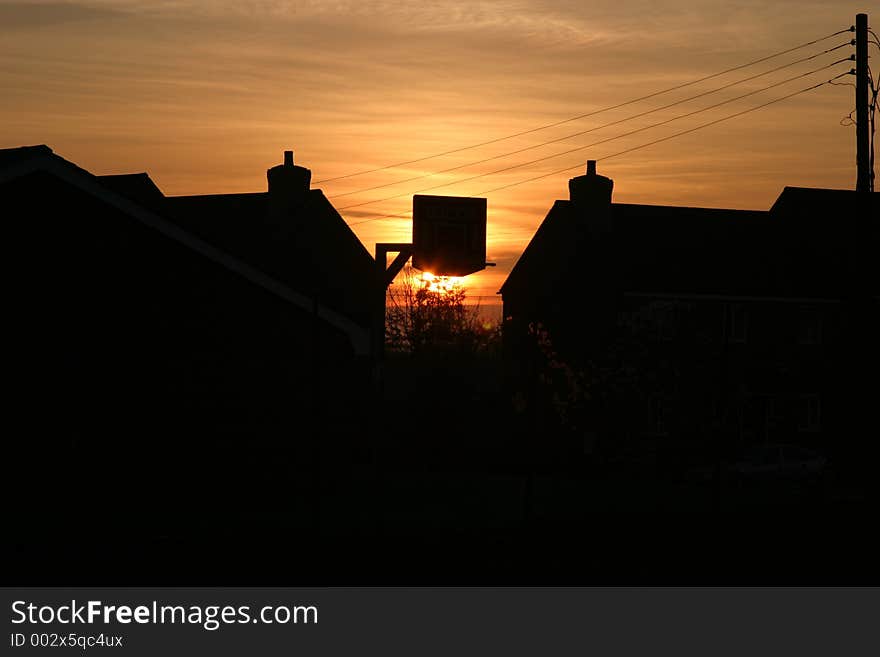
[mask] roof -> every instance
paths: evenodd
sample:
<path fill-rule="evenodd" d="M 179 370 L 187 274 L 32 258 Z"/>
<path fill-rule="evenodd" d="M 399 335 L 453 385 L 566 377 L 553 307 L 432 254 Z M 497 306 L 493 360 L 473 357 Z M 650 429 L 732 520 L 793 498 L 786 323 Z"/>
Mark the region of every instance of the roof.
<path fill-rule="evenodd" d="M 22 176 L 39 171 L 46 172 L 88 193 L 145 225 L 182 244 L 297 307 L 312 313 L 316 312 L 319 317 L 348 336 L 356 353 L 364 355 L 369 352 L 369 333 L 364 327 L 322 302 L 316 305 L 313 295 L 306 294 L 268 274 L 263 269 L 236 257 L 188 231 L 137 200 L 138 195 L 149 188 L 147 175 L 98 177 L 53 153 L 46 145 L 0 150 L 0 184 L 8 183 Z"/>
<path fill-rule="evenodd" d="M 376 270 L 373 258 L 321 191 L 314 189 L 306 192 L 293 207 L 275 208 L 269 193 L 232 194 L 170 197 L 166 200 L 166 215 L 180 226 L 248 262 L 258 263 L 270 275 L 365 325 L 369 322 Z"/>
<path fill-rule="evenodd" d="M 869 288 L 875 295 L 880 291 L 880 265 L 877 254 L 880 243 L 880 193 L 871 193 L 831 189 L 786 187 L 770 210 L 778 229 L 781 283 L 794 292 L 835 296 L 864 292 Z"/>
<path fill-rule="evenodd" d="M 880 277 L 876 255 L 880 240 L 880 194 L 840 190 L 786 187 L 769 211 L 759 211 L 611 203 L 610 212 L 611 235 L 591 236 L 589 213 L 568 201 L 556 201 L 500 290 L 503 295 L 538 297 L 564 284 L 564 277 L 598 278 L 599 285 L 639 292 L 839 298 L 858 281 L 876 287 Z"/>
<path fill-rule="evenodd" d="M 4 149 L 0 149 L 0 168 L 5 168 L 25 161 L 34 157 L 40 157 L 52 154 L 52 150 L 47 145 L 37 145 L 35 146 L 25 146 L 16 148 Z"/>
<path fill-rule="evenodd" d="M 501 288 L 502 295 L 551 289 L 561 284 L 564 277 L 591 279 L 600 278 L 604 285 L 612 276 L 615 286 L 625 289 L 702 292 L 725 290 L 743 292 L 744 279 L 754 278 L 754 263 L 739 256 L 742 248 L 750 248 L 756 244 L 755 235 L 767 212 L 703 208 L 611 203 L 610 224 L 614 227 L 611 235 L 593 236 L 588 229 L 591 217 L 570 201 L 557 200 Z"/>
<path fill-rule="evenodd" d="M 104 175 L 97 177 L 105 187 L 127 198 L 138 201 L 146 207 L 154 209 L 159 209 L 165 198 L 161 191 L 150 178 L 147 173 L 132 173 L 134 174 Z"/>
<path fill-rule="evenodd" d="M 874 212 L 880 212 L 880 193 L 876 192 L 871 193 L 859 192 L 848 190 L 786 186 L 770 210 L 771 213 L 787 212 L 793 209 L 813 209 L 821 211 L 822 216 L 826 216 L 851 212 L 862 204 L 866 204 Z"/>

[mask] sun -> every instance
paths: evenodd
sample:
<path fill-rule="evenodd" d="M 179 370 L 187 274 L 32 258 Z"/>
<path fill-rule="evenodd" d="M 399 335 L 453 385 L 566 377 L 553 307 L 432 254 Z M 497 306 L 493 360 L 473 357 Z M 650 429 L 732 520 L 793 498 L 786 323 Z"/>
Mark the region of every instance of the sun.
<path fill-rule="evenodd" d="M 462 286 L 464 277 L 452 276 L 441 276 L 435 275 L 429 272 L 423 272 L 421 277 L 422 287 L 427 291 L 439 294 L 446 294 L 454 292 Z"/>

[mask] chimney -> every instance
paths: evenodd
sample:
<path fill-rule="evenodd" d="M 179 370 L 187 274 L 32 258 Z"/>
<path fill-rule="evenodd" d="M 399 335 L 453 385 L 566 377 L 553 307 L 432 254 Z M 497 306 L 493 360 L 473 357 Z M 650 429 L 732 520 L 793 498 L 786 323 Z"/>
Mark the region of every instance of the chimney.
<path fill-rule="evenodd" d="M 597 174 L 595 160 L 588 160 L 585 175 L 575 177 L 569 180 L 570 201 L 575 208 L 578 215 L 585 219 L 591 232 L 602 233 L 608 233 L 612 229 L 610 212 L 613 186 L 613 179 Z"/>
<path fill-rule="evenodd" d="M 271 199 L 279 201 L 285 204 L 290 204 L 297 201 L 310 190 L 311 171 L 304 167 L 294 165 L 293 151 L 285 150 L 283 164 L 275 166 L 267 170 L 268 190 Z"/>

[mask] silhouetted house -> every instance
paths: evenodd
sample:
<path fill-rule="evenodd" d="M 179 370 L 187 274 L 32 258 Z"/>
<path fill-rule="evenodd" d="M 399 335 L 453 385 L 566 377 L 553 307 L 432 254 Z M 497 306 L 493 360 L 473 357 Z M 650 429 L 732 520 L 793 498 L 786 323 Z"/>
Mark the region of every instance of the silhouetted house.
<path fill-rule="evenodd" d="M 243 464 L 258 452 L 257 444 L 296 445 L 318 434 L 348 433 L 363 420 L 362 407 L 369 396 L 369 322 L 364 318 L 373 260 L 318 190 L 308 190 L 306 170 L 287 163 L 270 171 L 271 191 L 261 194 L 166 198 L 145 174 L 97 177 L 58 156 L 45 146 L 0 150 L 0 201 L 6 226 L 7 259 L 12 284 L 4 315 L 14 337 L 7 342 L 7 375 L 24 422 L 17 425 L 23 441 L 63 448 L 98 446 L 101 458 L 112 458 L 123 473 L 132 463 L 159 457 L 157 477 L 176 462 L 197 462 L 208 471 L 219 449 Z"/>
<path fill-rule="evenodd" d="M 367 329 L 370 325 L 370 304 L 376 270 L 372 257 L 328 200 L 320 189 L 310 189 L 311 170 L 293 164 L 293 153 L 286 150 L 284 163 L 267 170 L 268 191 L 255 193 L 168 197 L 164 206 L 167 215 L 181 227 L 247 262 L 259 264 L 261 270 L 302 293 L 314 302 L 340 313 Z M 149 190 L 143 189 L 141 193 L 147 197 Z"/>
<path fill-rule="evenodd" d="M 544 425 L 554 417 L 573 431 L 595 437 L 614 448 L 693 444 L 706 446 L 710 436 L 730 447 L 757 442 L 790 442 L 827 448 L 865 437 L 855 419 L 868 420 L 876 434 L 877 416 L 868 410 L 877 358 L 878 243 L 879 195 L 820 189 L 786 188 L 768 212 L 612 203 L 612 180 L 597 174 L 591 161 L 585 175 L 570 180 L 570 199 L 556 201 L 502 287 L 508 385 L 518 404 Z"/>

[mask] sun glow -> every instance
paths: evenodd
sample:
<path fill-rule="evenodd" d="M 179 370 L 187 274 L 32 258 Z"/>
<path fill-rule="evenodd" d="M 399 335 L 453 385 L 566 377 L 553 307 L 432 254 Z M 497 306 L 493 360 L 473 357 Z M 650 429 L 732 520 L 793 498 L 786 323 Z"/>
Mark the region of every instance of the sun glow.
<path fill-rule="evenodd" d="M 448 294 L 460 288 L 465 277 L 449 276 L 441 276 L 435 275 L 429 272 L 423 272 L 421 278 L 423 289 L 432 292 L 440 294 Z"/>

